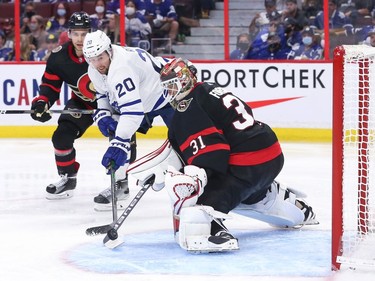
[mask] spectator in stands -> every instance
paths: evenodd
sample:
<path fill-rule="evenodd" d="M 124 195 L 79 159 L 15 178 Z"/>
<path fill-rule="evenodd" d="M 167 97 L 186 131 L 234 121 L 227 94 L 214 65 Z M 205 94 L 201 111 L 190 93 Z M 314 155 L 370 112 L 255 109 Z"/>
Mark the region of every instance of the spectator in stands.
<path fill-rule="evenodd" d="M 369 23 L 360 27 L 354 27 L 351 25 L 346 25 L 344 29 L 331 30 L 330 35 L 331 39 L 339 37 L 344 37 L 345 39 L 340 41 L 344 41 L 346 45 L 347 44 L 352 45 L 359 44 L 363 44 L 370 45 L 370 41 L 369 34 L 375 27 L 375 12 L 374 10 L 371 14 L 371 18 Z"/>
<path fill-rule="evenodd" d="M 0 61 L 3 61 L 7 59 L 5 58 L 8 58 L 10 52 L 12 52 L 12 48 L 6 47 L 5 48 L 6 37 L 4 32 L 0 29 Z"/>
<path fill-rule="evenodd" d="M 69 4 L 66 2 L 60 1 L 55 4 L 54 15 L 49 21 L 47 25 L 47 31 L 51 33 L 59 34 L 63 31 L 67 31 L 68 29 L 68 21 L 70 17 L 70 11 Z"/>
<path fill-rule="evenodd" d="M 286 43 L 286 44 L 291 50 L 296 49 L 298 49 L 302 44 L 302 37 L 301 32 L 297 30 L 296 25 L 297 27 L 297 21 L 293 18 L 285 18 L 283 22 L 284 26 L 284 32 Z"/>
<path fill-rule="evenodd" d="M 348 25 L 351 25 L 350 18 L 346 17 L 344 13 L 338 10 L 337 0 L 329 0 L 328 6 L 329 22 L 329 28 L 332 29 L 341 29 Z M 320 11 L 317 15 L 314 21 L 314 27 L 315 27 L 319 30 L 323 30 L 324 28 L 324 15 L 323 11 Z"/>
<path fill-rule="evenodd" d="M 6 41 L 5 42 L 4 47 L 9 48 L 11 48 L 13 51 L 15 37 L 14 24 L 14 19 L 12 18 L 6 18 L 3 23 L 3 31 L 6 37 Z"/>
<path fill-rule="evenodd" d="M 31 44 L 35 45 L 35 50 L 37 50 L 38 51 L 48 34 L 45 30 L 45 20 L 42 16 L 38 15 L 33 15 L 28 25 L 29 30 L 30 28 L 30 32 Z"/>
<path fill-rule="evenodd" d="M 243 33 L 237 36 L 237 38 L 236 49 L 231 52 L 230 57 L 231 60 L 240 60 L 244 59 L 249 50 L 251 43 L 251 38 L 249 34 L 247 33 Z"/>
<path fill-rule="evenodd" d="M 136 9 L 135 1 L 128 1 L 126 8 L 126 24 L 125 22 L 126 30 L 126 42 L 128 46 L 135 47 L 140 47 L 140 40 L 142 44 L 148 45 L 148 48 L 145 50 L 148 50 L 150 46 L 150 38 L 152 31 L 151 27 L 147 19 L 140 13 Z"/>
<path fill-rule="evenodd" d="M 371 13 L 371 23 L 367 25 L 363 26 L 359 28 L 352 28 L 352 32 L 355 36 L 356 40 L 355 39 L 356 43 L 358 43 L 362 44 L 364 40 L 368 46 L 369 44 L 370 46 L 370 35 L 375 29 L 375 11 L 374 9 Z"/>
<path fill-rule="evenodd" d="M 264 25 L 269 24 L 270 20 L 270 18 L 273 18 L 275 14 L 280 14 L 276 7 L 276 0 L 265 0 L 265 11 L 256 14 L 251 21 L 249 27 L 249 34 L 254 37 L 260 30 Z"/>
<path fill-rule="evenodd" d="M 31 38 L 30 34 L 21 34 L 20 37 L 20 60 L 23 61 L 37 61 L 37 53 L 34 48 L 34 46 L 31 42 Z M 14 61 L 15 59 L 15 44 L 13 48 L 13 49 L 9 54 L 8 61 Z"/>
<path fill-rule="evenodd" d="M 21 19 L 21 28 L 20 32 L 23 33 L 30 33 L 30 31 L 28 25 L 30 21 L 32 16 L 36 14 L 35 11 L 34 1 L 29 1 L 25 4 L 23 16 L 22 14 Z"/>
<path fill-rule="evenodd" d="M 112 0 L 108 2 L 107 3 L 107 11 L 111 11 L 114 13 L 120 14 L 120 6 L 119 8 L 120 1 L 118 0 Z M 133 0 L 137 9 L 137 11 L 143 15 L 145 15 L 146 9 L 145 0 Z M 127 0 L 126 3 L 128 2 Z"/>
<path fill-rule="evenodd" d="M 313 25 L 314 23 L 315 18 L 320 10 L 322 10 L 322 0 L 305 0 L 302 6 L 302 10 L 306 18 L 308 19 L 309 25 Z"/>
<path fill-rule="evenodd" d="M 166 33 L 171 41 L 167 44 L 166 48 L 171 50 L 172 48 L 171 44 L 175 44 L 179 28 L 179 24 L 177 20 L 177 16 L 174 5 L 171 0 L 145 0 L 146 8 L 146 15 L 150 23 L 151 23 L 153 36 L 151 37 L 165 37 Z"/>
<path fill-rule="evenodd" d="M 323 49 L 320 44 L 318 40 L 318 36 L 315 35 L 314 32 L 313 28 L 309 27 L 305 27 L 303 31 L 300 33 L 302 33 L 302 37 L 303 45 L 302 45 L 296 50 L 292 50 L 288 56 L 289 59 L 302 60 L 302 59 L 311 60 L 318 60 L 323 58 Z"/>
<path fill-rule="evenodd" d="M 48 34 L 46 40 L 45 47 L 39 50 L 37 56 L 37 60 L 40 61 L 47 61 L 53 49 L 55 49 L 58 45 L 58 38 L 56 35 L 51 33 L 52 34 Z"/>
<path fill-rule="evenodd" d="M 363 41 L 366 43 L 363 43 L 369 46 L 374 47 L 375 47 L 375 29 L 371 30 L 368 34 L 368 40 Z"/>
<path fill-rule="evenodd" d="M 295 26 L 296 31 L 301 31 L 306 25 L 307 27 L 309 23 L 304 13 L 298 6 L 297 4 L 297 0 L 286 0 L 285 3 L 286 8 L 283 12 L 283 18 L 293 18 L 295 19 L 297 23 L 296 28 Z"/>
<path fill-rule="evenodd" d="M 343 12 L 344 12 L 345 16 L 349 18 L 354 27 L 360 27 L 371 22 L 371 12 L 374 8 L 374 1 L 372 0 L 349 0 L 351 1 L 345 0 L 347 1 L 341 1 L 339 5 L 339 10 Z"/>
<path fill-rule="evenodd" d="M 210 11 L 215 9 L 215 1 L 213 0 L 200 0 L 198 1 L 197 1 L 199 12 L 200 10 L 200 15 L 198 16 L 202 19 L 209 19 L 210 15 Z"/>
<path fill-rule="evenodd" d="M 245 58 L 248 59 L 258 59 L 262 60 L 277 59 L 286 59 L 287 55 L 290 51 L 290 47 L 286 45 L 286 41 L 284 27 L 283 23 L 281 21 L 281 15 L 275 11 L 270 18 L 270 23 L 266 25 L 266 28 L 262 28 L 253 41 L 248 53 Z"/>
<path fill-rule="evenodd" d="M 104 30 L 105 30 L 108 24 L 109 20 L 107 15 L 106 0 L 96 0 L 95 3 L 95 13 L 91 15 L 90 16 L 90 17 L 92 24 L 93 29 L 95 30 L 99 29 L 103 31 Z"/>
<path fill-rule="evenodd" d="M 108 19 L 108 23 L 106 27 L 103 31 L 110 39 L 113 45 L 114 44 L 120 44 L 120 27 L 119 29 L 120 24 L 119 21 L 120 23 L 119 16 L 121 15 L 114 13 L 112 13 L 107 15 Z"/>

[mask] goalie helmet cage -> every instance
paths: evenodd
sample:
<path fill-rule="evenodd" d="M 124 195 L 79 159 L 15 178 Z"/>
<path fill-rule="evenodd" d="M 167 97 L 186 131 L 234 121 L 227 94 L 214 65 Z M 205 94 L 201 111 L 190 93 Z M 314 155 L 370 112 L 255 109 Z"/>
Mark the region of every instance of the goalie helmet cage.
<path fill-rule="evenodd" d="M 332 158 L 332 269 L 336 270 L 345 265 L 352 268 L 371 267 L 375 270 L 375 130 L 375 48 L 362 45 L 344 45 L 335 48 L 333 62 L 333 135 Z"/>

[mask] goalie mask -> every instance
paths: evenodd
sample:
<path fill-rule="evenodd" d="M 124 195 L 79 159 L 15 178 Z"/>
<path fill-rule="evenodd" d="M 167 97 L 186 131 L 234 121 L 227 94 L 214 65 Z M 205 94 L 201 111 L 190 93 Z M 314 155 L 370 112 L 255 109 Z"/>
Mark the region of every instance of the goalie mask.
<path fill-rule="evenodd" d="M 193 64 L 186 60 L 182 60 L 181 58 L 177 58 L 172 61 L 164 66 L 160 73 L 161 84 L 164 89 L 167 90 L 167 96 L 168 94 L 170 104 L 176 109 L 177 105 L 184 97 L 188 95 L 194 86 L 197 81 L 196 75 L 197 71 Z"/>

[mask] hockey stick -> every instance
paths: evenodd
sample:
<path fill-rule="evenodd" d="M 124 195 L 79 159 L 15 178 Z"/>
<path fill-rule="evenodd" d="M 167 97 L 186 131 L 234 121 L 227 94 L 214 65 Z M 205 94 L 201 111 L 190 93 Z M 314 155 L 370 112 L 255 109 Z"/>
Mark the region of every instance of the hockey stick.
<path fill-rule="evenodd" d="M 142 184 L 141 182 L 141 188 L 129 205 L 123 212 L 119 219 L 114 220 L 111 224 L 109 224 L 98 226 L 91 227 L 86 230 L 86 234 L 90 236 L 93 236 L 101 234 L 105 234 L 109 232 L 111 230 L 121 221 L 121 223 L 116 228 L 116 232 L 118 231 L 117 230 L 139 201 L 144 194 L 153 183 L 155 179 L 155 175 L 151 175 L 150 177 L 146 179 Z"/>
<path fill-rule="evenodd" d="M 122 244 L 124 241 L 118 238 L 118 230 L 142 197 L 146 192 L 153 184 L 155 180 L 155 175 L 153 174 L 144 180 L 144 181 L 141 185 L 142 187 L 134 198 L 129 205 L 124 211 L 117 221 L 114 224 L 108 231 L 106 236 L 105 236 L 103 240 L 103 244 L 107 247 L 111 249 L 113 249 Z"/>
<path fill-rule="evenodd" d="M 51 113 L 64 114 L 71 114 L 75 113 L 80 114 L 92 114 L 96 111 L 95 110 L 83 109 L 68 109 L 64 110 L 49 110 L 47 111 Z M 1 110 L 0 108 L 0 114 L 30 114 L 34 113 L 34 110 Z"/>
<path fill-rule="evenodd" d="M 116 182 L 115 175 L 115 169 L 113 168 L 114 164 L 115 163 L 111 163 L 110 169 L 111 181 L 111 186 L 112 206 L 113 222 L 117 221 L 117 197 L 115 193 L 116 189 L 115 191 L 116 185 L 115 187 Z"/>
<path fill-rule="evenodd" d="M 104 234 L 108 232 L 112 227 L 112 226 L 117 220 L 117 198 L 115 192 L 115 171 L 113 168 L 113 164 L 112 162 L 110 166 L 111 186 L 112 205 L 112 209 L 113 221 L 111 224 L 107 224 L 105 225 L 92 227 L 87 229 L 86 232 L 87 235 L 92 236 L 100 234 Z"/>
<path fill-rule="evenodd" d="M 170 144 L 168 140 L 166 140 L 159 148 L 142 157 L 131 164 L 128 168 L 127 174 L 128 173 L 132 173 L 136 170 L 138 174 L 139 172 L 139 168 L 145 165 L 146 165 L 146 170 L 150 168 L 147 164 L 153 161 L 159 157 L 161 157 L 161 159 L 155 161 L 158 163 L 160 163 L 166 159 L 169 155 L 169 150 Z M 93 236 L 101 234 L 106 234 L 113 226 L 115 222 L 114 220 L 111 224 L 106 224 L 104 225 L 91 227 L 86 230 L 86 234 L 89 236 Z M 143 180 L 143 185 L 146 181 L 147 177 Z M 136 198 L 139 195 L 137 194 Z"/>

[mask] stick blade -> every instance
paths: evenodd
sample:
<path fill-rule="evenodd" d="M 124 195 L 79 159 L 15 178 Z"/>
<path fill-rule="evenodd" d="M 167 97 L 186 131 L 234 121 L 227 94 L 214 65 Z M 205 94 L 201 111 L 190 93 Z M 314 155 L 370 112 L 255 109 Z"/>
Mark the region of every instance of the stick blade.
<path fill-rule="evenodd" d="M 93 227 L 86 229 L 86 235 L 91 236 L 95 236 L 101 234 L 106 234 L 112 227 L 112 225 L 107 225 L 109 224 L 105 225 Z"/>
<path fill-rule="evenodd" d="M 117 238 L 113 240 L 109 239 L 108 235 L 103 239 L 103 243 L 107 248 L 112 249 L 114 249 L 124 243 L 123 239 Z"/>

